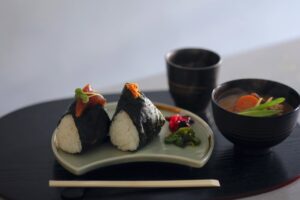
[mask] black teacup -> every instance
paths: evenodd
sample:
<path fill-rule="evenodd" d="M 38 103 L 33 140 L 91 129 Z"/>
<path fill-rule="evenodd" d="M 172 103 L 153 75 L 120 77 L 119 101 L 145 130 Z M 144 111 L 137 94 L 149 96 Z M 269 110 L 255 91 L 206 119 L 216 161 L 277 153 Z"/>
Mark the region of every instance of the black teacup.
<path fill-rule="evenodd" d="M 192 48 L 187 48 L 185 49 L 180 49 L 169 52 L 166 56 L 167 70 L 168 81 L 169 87 L 170 92 L 174 100 L 176 105 L 185 109 L 198 113 L 204 112 L 210 102 L 212 90 L 216 87 L 219 68 L 221 61 L 220 56 L 216 53 L 212 51 L 204 49 Z"/>

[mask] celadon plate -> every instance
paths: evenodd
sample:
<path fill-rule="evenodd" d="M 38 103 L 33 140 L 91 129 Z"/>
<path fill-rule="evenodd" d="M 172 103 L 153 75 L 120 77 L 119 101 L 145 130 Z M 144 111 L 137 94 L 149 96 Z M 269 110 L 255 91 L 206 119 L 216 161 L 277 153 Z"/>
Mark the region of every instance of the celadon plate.
<path fill-rule="evenodd" d="M 196 115 L 186 110 L 180 108 L 158 103 L 155 104 L 164 116 L 170 116 L 177 113 L 190 116 L 195 122 L 192 127 L 196 134 L 200 139 L 202 143 L 198 146 L 188 146 L 183 148 L 170 144 L 165 144 L 164 141 L 165 136 L 170 133 L 168 126 L 170 124 L 166 121 L 159 134 L 159 135 L 146 146 L 135 152 L 124 152 L 119 150 L 110 143 L 109 140 L 105 143 L 91 149 L 81 154 L 70 154 L 56 148 L 54 140 L 55 136 L 53 133 L 51 142 L 53 153 L 58 162 L 68 171 L 76 175 L 80 175 L 96 169 L 102 167 L 118 164 L 134 162 L 162 162 L 173 163 L 198 168 L 204 166 L 211 156 L 214 145 L 214 141 L 213 132 L 206 122 Z M 114 102 L 106 104 L 105 109 L 111 119 L 118 103 Z"/>

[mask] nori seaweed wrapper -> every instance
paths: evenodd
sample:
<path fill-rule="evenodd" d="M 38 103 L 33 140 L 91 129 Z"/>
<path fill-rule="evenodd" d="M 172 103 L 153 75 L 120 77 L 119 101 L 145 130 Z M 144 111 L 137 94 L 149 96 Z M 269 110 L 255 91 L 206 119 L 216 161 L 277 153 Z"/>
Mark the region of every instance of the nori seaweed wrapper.
<path fill-rule="evenodd" d="M 80 139 L 82 148 L 82 152 L 93 146 L 101 143 L 108 138 L 108 134 L 111 121 L 108 115 L 102 106 L 100 105 L 87 106 L 87 107 L 79 118 L 75 116 L 76 99 L 70 106 L 68 110 L 63 117 L 68 114 L 71 114 L 74 120 L 76 127 L 77 127 Z"/>
<path fill-rule="evenodd" d="M 144 146 L 150 142 L 154 137 L 158 135 L 161 129 L 165 122 L 165 118 L 162 114 L 150 100 L 140 91 L 140 97 L 134 98 L 130 90 L 125 86 L 119 99 L 117 107 L 112 120 L 114 120 L 114 118 L 119 112 L 123 110 L 128 114 L 136 128 L 139 134 L 139 144 L 138 149 Z"/>

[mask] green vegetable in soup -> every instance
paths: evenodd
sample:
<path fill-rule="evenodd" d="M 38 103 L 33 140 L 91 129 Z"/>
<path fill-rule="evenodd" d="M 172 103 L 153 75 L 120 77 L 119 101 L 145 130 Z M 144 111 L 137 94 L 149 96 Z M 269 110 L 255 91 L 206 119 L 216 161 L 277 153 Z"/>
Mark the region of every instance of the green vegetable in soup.
<path fill-rule="evenodd" d="M 283 103 L 285 100 L 285 98 L 281 97 L 279 98 L 277 98 L 273 100 L 259 105 L 253 108 L 248 109 L 250 110 L 261 110 L 266 109 L 279 104 Z"/>
<path fill-rule="evenodd" d="M 254 107 L 248 109 L 244 111 L 238 113 L 238 114 L 246 116 L 259 117 L 266 117 L 275 116 L 280 114 L 284 111 L 281 109 L 275 107 L 277 106 L 285 101 L 285 98 L 281 97 L 270 101 L 268 101 L 264 103 Z"/>

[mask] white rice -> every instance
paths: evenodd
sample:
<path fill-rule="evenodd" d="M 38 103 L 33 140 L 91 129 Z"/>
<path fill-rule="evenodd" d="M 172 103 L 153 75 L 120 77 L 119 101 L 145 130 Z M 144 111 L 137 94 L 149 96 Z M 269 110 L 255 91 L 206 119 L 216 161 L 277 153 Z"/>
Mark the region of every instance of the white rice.
<path fill-rule="evenodd" d="M 77 127 L 71 114 L 67 114 L 69 115 L 64 116 L 57 127 L 54 132 L 55 136 L 55 141 L 56 147 L 61 149 L 66 152 L 71 153 L 77 153 L 81 152 L 82 148 L 80 139 Z"/>
<path fill-rule="evenodd" d="M 124 111 L 122 110 L 115 116 L 110 127 L 110 132 L 109 130 L 110 138 L 111 142 L 119 149 L 123 151 L 133 151 L 137 149 L 139 145 L 139 135 L 137 130 L 131 119 L 128 114 Z"/>

